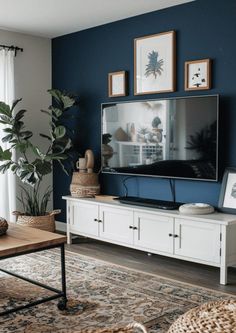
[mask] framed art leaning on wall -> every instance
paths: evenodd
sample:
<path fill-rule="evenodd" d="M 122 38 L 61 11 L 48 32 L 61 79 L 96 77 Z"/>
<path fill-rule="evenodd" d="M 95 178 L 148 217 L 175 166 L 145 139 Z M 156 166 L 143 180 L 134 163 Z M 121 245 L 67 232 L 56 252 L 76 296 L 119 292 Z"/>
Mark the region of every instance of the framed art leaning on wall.
<path fill-rule="evenodd" d="M 223 212 L 228 213 L 236 214 L 236 168 L 227 168 L 224 173 L 223 180 L 222 182 L 220 196 L 218 206 L 219 210 Z"/>
<path fill-rule="evenodd" d="M 175 69 L 176 63 L 175 46 L 175 31 L 169 31 L 157 34 L 136 38 L 134 41 L 134 94 L 137 95 L 150 94 L 168 92 L 173 92 L 175 89 Z"/>

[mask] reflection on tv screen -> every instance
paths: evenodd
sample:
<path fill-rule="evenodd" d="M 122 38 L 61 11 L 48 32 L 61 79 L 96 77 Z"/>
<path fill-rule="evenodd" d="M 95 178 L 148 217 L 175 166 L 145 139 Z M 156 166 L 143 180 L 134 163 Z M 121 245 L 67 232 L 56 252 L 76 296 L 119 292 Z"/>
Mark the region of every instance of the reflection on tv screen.
<path fill-rule="evenodd" d="M 183 178 L 209 180 L 217 180 L 218 148 L 218 95 L 156 100 L 146 100 L 135 102 L 128 102 L 108 104 L 102 104 L 102 172 L 165 177 Z"/>

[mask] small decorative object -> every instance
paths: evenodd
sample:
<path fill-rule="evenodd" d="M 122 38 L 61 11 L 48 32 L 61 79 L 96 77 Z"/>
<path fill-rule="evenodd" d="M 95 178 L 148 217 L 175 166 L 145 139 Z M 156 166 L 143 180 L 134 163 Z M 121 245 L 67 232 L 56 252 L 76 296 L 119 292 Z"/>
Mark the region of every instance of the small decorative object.
<path fill-rule="evenodd" d="M 160 118 L 157 116 L 153 119 L 152 124 L 152 128 L 153 126 L 152 130 L 155 137 L 154 138 L 156 142 L 161 142 L 162 140 L 162 133 L 163 129 L 161 128 L 159 128 L 162 123 Z"/>
<path fill-rule="evenodd" d="M 79 158 L 79 159 L 76 163 L 76 167 L 78 168 L 80 173 L 85 173 L 87 171 L 86 164 L 86 158 Z"/>
<path fill-rule="evenodd" d="M 109 97 L 113 97 L 126 96 L 127 94 L 127 72 L 125 71 L 120 71 L 116 72 L 113 72 L 108 74 L 108 93 Z"/>
<path fill-rule="evenodd" d="M 108 163 L 109 159 L 111 159 L 114 153 L 113 149 L 109 144 L 110 140 L 111 142 L 112 135 L 110 133 L 106 133 L 102 135 L 102 150 L 103 164 L 101 164 L 105 167 L 109 167 Z"/>
<path fill-rule="evenodd" d="M 186 91 L 191 90 L 206 90 L 211 88 L 211 60 L 209 59 L 204 59 L 200 60 L 190 61 L 185 62 L 185 89 Z"/>
<path fill-rule="evenodd" d="M 8 228 L 8 224 L 6 220 L 4 218 L 0 217 L 0 236 L 6 234 L 6 232 Z"/>
<path fill-rule="evenodd" d="M 144 127 L 140 127 L 138 130 L 138 141 L 141 142 L 147 142 L 149 139 L 149 132 L 148 128 Z"/>
<path fill-rule="evenodd" d="M 137 140 L 137 136 L 136 132 L 135 125 L 136 124 L 132 123 L 130 129 L 130 138 L 132 142 L 136 142 Z"/>
<path fill-rule="evenodd" d="M 129 137 L 127 133 L 120 127 L 115 131 L 114 136 L 117 141 L 128 141 L 129 139 Z"/>
<path fill-rule="evenodd" d="M 236 168 L 227 168 L 224 173 L 220 194 L 218 205 L 219 210 L 223 212 L 235 214 L 236 212 Z"/>
<path fill-rule="evenodd" d="M 214 212 L 214 207 L 211 206 L 211 205 L 203 203 L 187 203 L 189 204 L 184 204 L 179 207 L 179 209 L 180 213 L 185 214 L 196 215 L 200 215 L 209 214 Z"/>
<path fill-rule="evenodd" d="M 25 128 L 24 117 L 27 110 L 21 109 L 16 111 L 15 108 L 19 109 L 19 103 L 21 99 L 14 101 L 12 107 L 0 101 L 0 121 L 3 125 L 3 132 L 5 135 L 2 139 L 3 145 L 0 149 L 0 162 L 1 160 L 0 172 L 4 173 L 9 170 L 18 176 L 19 179 L 24 185 L 19 199 L 23 207 L 25 224 L 27 219 L 29 219 L 29 226 L 34 226 L 33 221 L 36 221 L 40 218 L 44 219 L 44 223 L 54 221 L 54 226 L 51 230 L 55 230 L 55 222 L 54 218 L 55 212 L 51 213 L 47 213 L 47 206 L 51 196 L 52 190 L 50 186 L 44 189 L 41 188 L 41 184 L 45 176 L 52 173 L 53 164 L 57 163 L 68 176 L 68 174 L 62 162 L 71 156 L 72 146 L 72 142 L 70 136 L 71 131 L 67 130 L 65 118 L 70 115 L 69 109 L 76 105 L 76 99 L 70 94 L 65 93 L 55 89 L 47 90 L 53 99 L 53 105 L 49 106 L 48 110 L 41 110 L 44 115 L 48 117 L 49 129 L 48 134 L 40 133 L 41 138 L 49 142 L 44 151 L 34 144 L 31 138 L 34 134 Z M 17 159 L 15 158 L 14 151 L 17 153 Z M 36 222 L 35 227 L 38 228 L 39 224 Z M 7 142 L 8 149 L 4 149 Z M 20 224 L 20 217 L 18 221 Z"/>
<path fill-rule="evenodd" d="M 170 32 L 165 32 L 148 36 L 141 37 L 134 40 L 134 94 L 138 95 L 155 93 L 172 92 L 175 90 L 175 31 L 168 31 Z"/>
<path fill-rule="evenodd" d="M 74 197 L 94 197 L 94 196 L 99 194 L 100 192 L 100 187 L 98 179 L 98 174 L 93 172 L 94 164 L 94 155 L 91 149 L 87 150 L 86 150 L 84 158 L 80 158 L 76 165 L 79 169 L 79 172 L 74 172 L 72 177 L 72 181 L 70 187 L 71 195 Z"/>

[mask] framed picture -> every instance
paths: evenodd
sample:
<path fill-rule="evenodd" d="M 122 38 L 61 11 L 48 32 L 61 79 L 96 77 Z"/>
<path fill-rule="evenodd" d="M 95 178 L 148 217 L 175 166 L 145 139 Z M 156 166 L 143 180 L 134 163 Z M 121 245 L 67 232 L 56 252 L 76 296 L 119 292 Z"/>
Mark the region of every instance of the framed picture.
<path fill-rule="evenodd" d="M 142 37 L 134 39 L 134 95 L 152 94 L 156 93 L 171 92 L 175 91 L 175 64 L 176 60 L 175 49 L 175 31 L 171 31 Z"/>
<path fill-rule="evenodd" d="M 209 59 L 203 59 L 201 60 L 189 61 L 185 62 L 185 89 L 186 91 L 191 90 L 203 90 L 210 89 L 211 87 L 211 60 Z"/>
<path fill-rule="evenodd" d="M 221 189 L 218 207 L 220 211 L 228 213 L 236 213 L 236 168 L 227 168 L 224 173 Z"/>
<path fill-rule="evenodd" d="M 108 95 L 109 97 L 113 97 L 126 96 L 127 94 L 127 72 L 125 71 L 120 71 L 116 72 L 113 72 L 108 74 Z"/>

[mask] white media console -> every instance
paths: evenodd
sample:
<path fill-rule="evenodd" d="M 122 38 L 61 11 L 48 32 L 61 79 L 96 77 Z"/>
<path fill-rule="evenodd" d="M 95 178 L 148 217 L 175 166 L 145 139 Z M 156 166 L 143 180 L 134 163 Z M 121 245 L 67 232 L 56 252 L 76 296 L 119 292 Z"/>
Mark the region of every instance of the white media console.
<path fill-rule="evenodd" d="M 220 268 L 220 284 L 227 285 L 227 268 L 236 264 L 236 216 L 231 214 L 215 213 L 204 215 L 186 215 L 180 214 L 177 210 L 171 211 L 167 211 L 151 208 L 122 204 L 117 201 L 113 201 L 111 196 L 99 196 L 94 199 L 80 198 L 76 198 L 69 196 L 62 197 L 67 201 L 67 229 L 68 243 L 71 244 L 71 236 L 74 234 L 92 238 L 152 253 L 213 266 Z"/>

